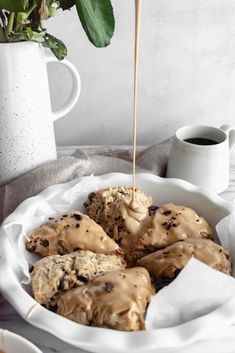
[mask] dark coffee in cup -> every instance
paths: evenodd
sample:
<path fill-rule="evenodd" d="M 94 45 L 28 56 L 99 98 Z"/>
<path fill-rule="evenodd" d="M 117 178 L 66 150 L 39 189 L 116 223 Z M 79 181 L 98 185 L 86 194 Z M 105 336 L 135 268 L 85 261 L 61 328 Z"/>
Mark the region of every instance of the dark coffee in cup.
<path fill-rule="evenodd" d="M 184 139 L 184 141 L 190 143 L 190 144 L 201 145 L 213 145 L 218 144 L 218 142 L 214 140 L 206 138 L 194 137 L 195 138 L 190 138 Z"/>

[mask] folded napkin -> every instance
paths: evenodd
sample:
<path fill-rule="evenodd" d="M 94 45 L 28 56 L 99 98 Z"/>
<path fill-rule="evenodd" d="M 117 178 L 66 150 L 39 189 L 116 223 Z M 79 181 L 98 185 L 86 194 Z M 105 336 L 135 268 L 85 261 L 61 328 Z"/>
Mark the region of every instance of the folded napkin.
<path fill-rule="evenodd" d="M 226 275 L 209 267 L 196 259 L 192 258 L 186 266 L 172 283 L 158 292 L 151 301 L 147 310 L 146 325 L 146 329 L 170 329 L 171 333 L 171 339 L 167 352 L 181 353 L 185 352 L 206 353 L 231 353 L 235 352 L 235 259 L 235 212 L 223 219 L 216 225 L 216 229 L 220 242 L 225 248 L 229 250 L 232 260 L 232 276 Z M 165 353 L 163 347 L 159 347 L 159 353 Z M 178 347 L 182 347 L 189 346 L 181 351 Z M 196 345 L 198 349 L 192 350 Z M 218 350 L 218 344 L 220 344 L 220 350 Z"/>
<path fill-rule="evenodd" d="M 185 323 L 185 334 L 187 334 L 187 329 L 193 327 L 194 335 L 201 335 L 198 337 L 204 337 L 213 336 L 217 330 L 221 333 L 222 329 L 226 328 L 231 324 L 235 324 L 235 281 L 234 277 L 223 274 L 223 273 L 213 269 L 194 258 L 192 258 L 186 266 L 172 283 L 161 290 L 151 301 L 147 311 L 146 324 L 146 329 L 158 329 L 177 326 Z M 225 305 L 230 309 L 223 315 L 222 309 Z M 191 321 L 191 325 L 187 324 Z M 189 337 L 191 332 L 188 332 Z"/>
<path fill-rule="evenodd" d="M 212 269 L 199 261 L 192 258 L 186 266 L 172 283 L 163 289 L 154 297 L 150 303 L 147 313 L 146 323 L 147 329 L 158 329 L 159 334 L 162 331 L 168 335 L 169 339 L 168 343 L 162 341 L 157 348 L 158 353 L 193 353 L 221 353 L 234 352 L 233 348 L 235 343 L 235 280 L 234 278 Z M 220 341 L 220 350 L 217 350 L 217 342 Z M 195 346 L 199 348 L 194 350 Z M 221 349 L 221 341 L 223 344 Z"/>
<path fill-rule="evenodd" d="M 29 197 L 34 196 L 50 185 L 67 182 L 75 178 L 90 174 L 99 175 L 112 172 L 119 172 L 131 174 L 132 170 L 132 148 L 99 148 L 80 148 L 71 156 L 61 157 L 54 161 L 46 163 L 39 167 L 20 177 L 0 186 L 0 223 L 23 201 Z M 137 153 L 137 172 L 141 172 L 148 171 L 160 176 L 164 176 L 168 158 L 171 140 L 167 140 L 158 144 L 145 148 L 138 148 Z"/>

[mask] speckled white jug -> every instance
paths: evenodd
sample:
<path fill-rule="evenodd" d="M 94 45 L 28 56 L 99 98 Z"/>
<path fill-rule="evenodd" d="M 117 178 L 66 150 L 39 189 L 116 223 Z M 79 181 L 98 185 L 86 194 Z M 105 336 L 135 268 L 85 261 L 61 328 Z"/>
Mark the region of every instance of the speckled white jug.
<path fill-rule="evenodd" d="M 73 90 L 68 100 L 63 107 L 52 113 L 47 71 L 47 62 L 58 62 L 54 56 L 46 54 L 44 50 L 39 44 L 30 42 L 14 43 L 0 44 L 0 183 L 5 182 L 18 176 L 38 166 L 47 161 L 56 159 L 56 149 L 53 122 L 68 113 L 73 107 L 77 101 L 80 93 L 80 78 L 76 69 L 69 61 L 65 60 L 59 62 L 68 68 L 73 78 Z"/>

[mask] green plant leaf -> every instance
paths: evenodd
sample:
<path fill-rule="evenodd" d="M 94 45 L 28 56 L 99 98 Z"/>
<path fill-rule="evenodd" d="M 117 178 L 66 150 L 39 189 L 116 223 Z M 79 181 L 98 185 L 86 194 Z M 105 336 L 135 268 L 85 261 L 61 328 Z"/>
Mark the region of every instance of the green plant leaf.
<path fill-rule="evenodd" d="M 57 11 L 57 9 L 55 7 L 51 6 L 50 7 L 49 5 L 48 10 L 49 17 L 54 17 L 56 15 Z"/>
<path fill-rule="evenodd" d="M 111 39 L 113 35 L 115 24 L 112 5 L 110 0 L 76 0 L 76 5 L 78 14 L 82 25 L 90 41 L 97 47 L 105 47 L 110 44 Z"/>
<path fill-rule="evenodd" d="M 47 33 L 44 40 L 43 45 L 45 47 L 50 48 L 53 53 L 57 58 L 59 60 L 63 60 L 67 54 L 67 49 L 63 42 L 57 38 Z"/>
<path fill-rule="evenodd" d="M 67 10 L 74 6 L 75 4 L 75 0 L 60 0 L 60 6 L 63 10 Z"/>
<path fill-rule="evenodd" d="M 27 35 L 29 40 L 34 41 L 39 43 L 43 43 L 45 40 L 46 31 L 38 32 L 34 31 L 29 27 L 27 27 L 26 30 Z"/>
<path fill-rule="evenodd" d="M 26 8 L 28 4 L 28 0 L 0 0 L 0 9 L 3 9 L 14 12 L 18 12 L 22 11 L 23 12 Z"/>
<path fill-rule="evenodd" d="M 16 17 L 17 23 L 22 25 L 30 23 L 29 18 L 28 20 L 28 16 L 27 14 L 23 12 L 19 12 L 17 15 L 17 19 Z"/>

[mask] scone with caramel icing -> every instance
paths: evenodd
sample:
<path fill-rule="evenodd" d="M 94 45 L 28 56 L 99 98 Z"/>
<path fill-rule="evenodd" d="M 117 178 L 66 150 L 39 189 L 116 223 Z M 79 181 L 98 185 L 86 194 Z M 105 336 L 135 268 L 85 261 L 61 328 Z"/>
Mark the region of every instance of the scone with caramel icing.
<path fill-rule="evenodd" d="M 193 209 L 185 206 L 170 203 L 156 208 L 152 217 L 151 224 L 141 237 L 137 241 L 131 250 L 130 256 L 137 258 L 141 257 L 156 250 L 164 248 L 180 240 L 212 238 L 213 237 L 213 233 L 212 229 L 206 220 L 198 215 Z"/>
<path fill-rule="evenodd" d="M 144 315 L 145 310 L 152 294 L 154 294 L 149 274 L 145 268 L 139 267 L 118 271 L 110 272 L 94 279 L 86 285 L 72 290 L 61 296 L 58 302 L 58 308 L 57 313 L 80 324 L 111 328 L 118 330 L 129 331 L 142 330 L 145 328 Z"/>
<path fill-rule="evenodd" d="M 111 237 L 116 240 L 121 247 L 128 250 L 147 226 L 151 220 L 149 213 L 149 208 L 152 203 L 152 198 L 146 195 L 137 188 L 135 192 L 135 202 L 133 202 L 133 189 L 130 187 L 115 187 L 96 191 L 89 194 L 87 202 L 84 205 L 89 216 L 99 224 L 100 224 L 106 233 Z"/>
<path fill-rule="evenodd" d="M 231 271 L 231 259 L 229 253 L 221 246 L 209 239 L 189 239 L 184 241 L 179 241 L 163 249 L 150 254 L 142 258 L 137 261 L 138 265 L 145 267 L 158 283 L 163 282 L 167 283 L 174 279 L 180 270 L 185 267 L 189 260 L 194 257 L 212 268 L 230 275 Z"/>
<path fill-rule="evenodd" d="M 48 308 L 52 308 L 55 306 L 60 295 L 72 288 L 80 286 L 90 280 L 107 272 L 117 270 L 124 269 L 126 264 L 121 255 L 111 254 L 103 255 L 105 254 L 96 254 L 92 252 L 81 250 L 70 254 L 62 255 L 54 255 L 43 258 L 37 262 L 35 264 L 32 274 L 32 283 L 33 295 L 37 302 L 44 305 Z"/>
<path fill-rule="evenodd" d="M 67 213 L 57 218 L 50 218 L 44 223 L 35 229 L 26 243 L 26 248 L 31 252 L 37 253 L 45 256 L 59 254 L 63 255 L 78 250 L 89 250 L 93 252 L 106 254 L 111 253 L 120 253 L 122 252 L 118 244 L 105 233 L 101 226 L 97 224 L 88 216 L 76 211 Z"/>

